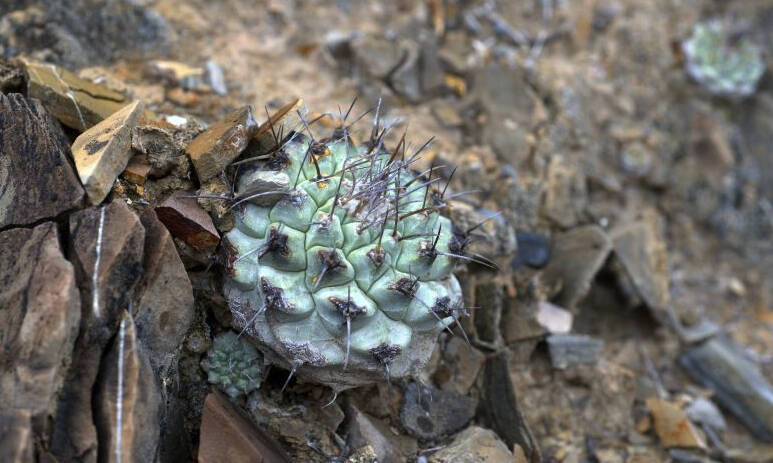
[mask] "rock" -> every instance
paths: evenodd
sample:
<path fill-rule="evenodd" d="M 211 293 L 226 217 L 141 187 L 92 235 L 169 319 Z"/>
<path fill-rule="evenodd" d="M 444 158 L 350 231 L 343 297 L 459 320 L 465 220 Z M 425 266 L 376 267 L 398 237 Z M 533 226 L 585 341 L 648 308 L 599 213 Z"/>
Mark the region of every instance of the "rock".
<path fill-rule="evenodd" d="M 423 440 L 435 439 L 452 434 L 461 429 L 471 420 L 475 413 L 476 401 L 468 396 L 463 396 L 454 392 L 438 390 L 429 386 L 423 386 L 417 383 L 409 383 L 404 390 L 405 394 L 399 415 L 401 423 L 409 434 Z"/>
<path fill-rule="evenodd" d="M 23 63 L 28 74 L 28 95 L 41 101 L 46 108 L 65 125 L 80 131 L 86 130 L 126 106 L 127 102 L 124 95 L 97 84 L 79 78 L 70 72 L 51 64 L 41 63 L 23 59 Z"/>
<path fill-rule="evenodd" d="M 260 206 L 271 206 L 284 196 L 290 191 L 290 178 L 285 172 L 260 170 L 256 169 L 241 175 L 238 180 L 236 190 L 237 198 L 242 199 L 251 198 L 247 201 Z"/>
<path fill-rule="evenodd" d="M 484 369 L 483 385 L 481 392 L 481 414 L 491 427 L 505 442 L 509 448 L 519 444 L 531 463 L 537 463 L 542 461 L 539 447 L 528 425 L 519 409 L 508 366 L 508 361 L 505 353 L 500 353 L 487 359 Z"/>
<path fill-rule="evenodd" d="M 104 461 L 118 463 L 125 461 L 153 461 L 157 455 L 160 434 L 159 415 L 162 399 L 146 353 L 140 348 L 133 319 L 128 312 L 124 311 L 115 336 L 100 363 L 100 371 L 95 393 L 95 420 L 98 436 L 99 453 L 105 455 Z"/>
<path fill-rule="evenodd" d="M 22 409 L 13 412 L 0 414 L 0 461 L 7 462 L 35 462 L 33 440 L 30 419 L 30 411 Z"/>
<path fill-rule="evenodd" d="M 136 126 L 132 136 L 132 149 L 146 156 L 151 168 L 149 175 L 155 177 L 163 176 L 169 173 L 174 167 L 178 166 L 183 156 L 183 149 L 188 140 L 181 140 L 179 134 L 186 132 L 182 129 L 177 129 L 169 124 L 161 122 L 151 122 Z"/>
<path fill-rule="evenodd" d="M 719 432 L 724 431 L 727 426 L 722 414 L 716 405 L 709 399 L 701 397 L 697 397 L 685 408 L 685 412 L 688 418 L 693 422 L 703 424 Z"/>
<path fill-rule="evenodd" d="M 610 234 L 613 244 L 615 254 L 622 264 L 636 289 L 656 319 L 666 324 L 668 319 L 667 310 L 671 302 L 669 289 L 670 281 L 668 254 L 663 235 L 663 227 L 660 218 L 654 210 L 649 209 L 641 213 L 636 220 L 617 226 Z"/>
<path fill-rule="evenodd" d="M 396 43 L 387 39 L 370 35 L 366 35 L 351 41 L 350 45 L 355 63 L 361 72 L 372 78 L 379 79 L 386 79 L 396 68 L 402 61 L 406 54 L 406 50 Z"/>
<path fill-rule="evenodd" d="M 200 182 L 205 182 L 215 176 L 239 156 L 246 147 L 257 129 L 257 124 L 252 113 L 252 109 L 248 106 L 244 106 L 214 124 L 191 141 L 186 150 L 191 159 Z"/>
<path fill-rule="evenodd" d="M 25 86 L 25 77 L 22 70 L 15 62 L 11 62 L 0 59 L 0 93 L 10 94 L 11 93 L 22 93 Z"/>
<path fill-rule="evenodd" d="M 407 100 L 412 103 L 417 103 L 421 101 L 424 95 L 422 91 L 420 76 L 420 47 L 414 42 L 405 41 L 404 45 L 405 49 L 405 56 L 398 68 L 393 71 L 389 77 L 389 82 L 394 91 Z"/>
<path fill-rule="evenodd" d="M 470 426 L 458 435 L 452 443 L 432 455 L 429 460 L 432 463 L 521 463 L 509 450 L 507 446 L 490 430 L 475 426 Z"/>
<path fill-rule="evenodd" d="M 256 131 L 253 140 L 247 148 L 249 155 L 256 155 L 263 154 L 276 147 L 277 141 L 274 136 L 281 137 L 286 136 L 292 131 L 298 131 L 302 130 L 303 125 L 301 120 L 298 115 L 299 112 L 305 119 L 308 115 L 308 110 L 305 106 L 302 98 L 295 98 L 267 117 L 267 120 L 260 125 Z"/>
<path fill-rule="evenodd" d="M 123 178 L 136 185 L 144 185 L 147 178 L 152 168 L 153 167 L 149 164 L 145 155 L 136 155 L 131 158 L 122 174 Z"/>
<path fill-rule="evenodd" d="M 550 242 L 548 237 L 542 234 L 537 233 L 533 233 L 518 230 L 516 231 L 517 249 L 517 253 L 511 264 L 513 270 L 523 265 L 538 269 L 544 267 L 549 262 L 550 256 Z"/>
<path fill-rule="evenodd" d="M 758 367 L 745 356 L 740 348 L 723 336 L 717 336 L 687 350 L 679 359 L 680 363 L 695 381 L 713 391 L 715 400 L 731 413 L 759 438 L 768 442 L 773 442 L 773 388 L 760 371 Z"/>
<path fill-rule="evenodd" d="M 605 261 L 612 247 L 611 241 L 600 227 L 593 225 L 579 227 L 554 237 L 551 252 L 551 261 L 544 270 L 543 279 L 546 285 L 550 287 L 559 287 L 560 291 L 555 299 L 559 305 L 572 309 L 587 293 L 594 277 Z"/>
<path fill-rule="evenodd" d="M 68 142 L 59 125 L 38 101 L 28 99 L 19 94 L 5 95 L 0 94 L 0 132 L 3 136 L 0 145 L 0 229 L 12 225 L 25 225 L 56 216 L 80 205 L 84 192 L 67 159 Z"/>
<path fill-rule="evenodd" d="M 433 376 L 434 381 L 442 390 L 455 392 L 459 394 L 466 395 L 475 382 L 485 360 L 484 354 L 474 347 L 467 344 L 462 338 L 455 336 L 450 338 L 441 353 L 441 358 Z"/>
<path fill-rule="evenodd" d="M 360 448 L 367 445 L 372 447 L 379 463 L 398 463 L 407 461 L 409 457 L 415 455 L 417 448 L 416 440 L 403 436 L 395 436 L 389 429 L 387 424 L 362 412 L 352 405 L 348 408 L 347 447 L 352 448 Z"/>
<path fill-rule="evenodd" d="M 371 446 L 367 445 L 351 452 L 345 461 L 347 463 L 378 463 L 377 456 L 376 452 Z"/>
<path fill-rule="evenodd" d="M 583 213 L 587 203 L 587 190 L 585 176 L 577 166 L 571 164 L 560 156 L 554 156 L 550 161 L 547 168 L 546 181 L 544 188 L 544 199 L 543 203 L 544 213 L 549 219 L 563 228 L 570 228 L 576 226 Z"/>
<path fill-rule="evenodd" d="M 544 301 L 540 301 L 538 307 L 538 311 L 536 315 L 537 322 L 545 328 L 549 333 L 558 334 L 565 334 L 570 332 L 572 327 L 573 319 L 572 313 L 562 308 Z"/>
<path fill-rule="evenodd" d="M 648 408 L 653 418 L 655 430 L 659 438 L 662 445 L 667 448 L 675 447 L 694 448 L 705 448 L 705 443 L 693 425 L 687 418 L 683 410 L 677 405 L 671 402 L 658 398 L 649 398 L 646 402 Z"/>
<path fill-rule="evenodd" d="M 475 306 L 481 307 L 485 307 L 485 310 L 475 310 L 472 314 L 472 319 L 475 329 L 475 341 L 487 347 L 494 348 L 502 344 L 503 340 L 500 327 L 503 309 L 503 303 L 505 299 L 504 289 L 501 283 L 488 277 L 480 278 L 482 281 L 477 282 L 475 286 Z"/>
<path fill-rule="evenodd" d="M 103 351 L 115 334 L 123 311 L 127 308 L 134 289 L 141 276 L 145 233 L 139 219 L 123 201 L 117 200 L 105 206 L 86 209 L 70 215 L 70 256 L 75 268 L 81 296 L 81 320 L 80 333 L 72 356 L 73 362 L 61 391 L 51 441 L 51 453 L 59 459 L 66 461 L 96 461 L 98 440 L 92 412 L 92 391 L 96 382 Z"/>
<path fill-rule="evenodd" d="M 546 328 L 539 323 L 537 319 L 540 305 L 539 301 L 521 301 L 517 299 L 508 298 L 508 303 L 505 311 L 503 315 L 502 326 L 502 332 L 504 340 L 507 345 L 527 340 L 537 340 L 543 337 L 547 332 Z"/>
<path fill-rule="evenodd" d="M 209 86 L 213 92 L 221 96 L 227 95 L 228 91 L 223 73 L 222 68 L 216 61 L 209 59 L 205 64 L 205 81 Z"/>
<path fill-rule="evenodd" d="M 565 369 L 572 366 L 579 365 L 595 365 L 602 354 L 604 342 L 587 335 L 553 334 L 546 338 L 553 367 L 557 369 Z"/>
<path fill-rule="evenodd" d="M 143 104 L 138 100 L 124 107 L 82 133 L 75 141 L 72 146 L 72 153 L 79 176 L 85 188 L 89 201 L 93 205 L 101 203 L 110 191 L 118 175 L 124 171 L 131 156 L 131 133 L 143 110 Z"/>
<path fill-rule="evenodd" d="M 181 62 L 165 60 L 155 60 L 148 63 L 152 74 L 160 77 L 170 84 L 188 90 L 206 91 L 210 89 L 204 82 L 204 76 L 205 70 L 199 67 L 191 66 Z"/>
<path fill-rule="evenodd" d="M 0 334 L 0 395 L 3 399 L 3 412 L 26 411 L 29 416 L 38 419 L 52 412 L 55 397 L 68 366 L 80 319 L 80 296 L 76 288 L 73 266 L 65 258 L 59 246 L 59 235 L 55 224 L 47 222 L 32 229 L 17 228 L 0 233 Z M 0 459 L 4 461 L 21 461 L 10 459 Z"/>
<path fill-rule="evenodd" d="M 198 463 L 207 463 L 223 461 L 235 463 L 252 463 L 256 462 L 279 463 L 291 461 L 277 443 L 273 441 L 246 419 L 235 406 L 230 403 L 224 395 L 218 392 L 212 392 L 207 397 L 204 403 L 200 433 L 200 440 L 198 458 Z"/>
<path fill-rule="evenodd" d="M 159 218 L 173 236 L 183 241 L 196 250 L 208 254 L 213 253 L 220 241 L 220 237 L 211 218 L 197 203 L 192 192 L 176 191 L 160 205 L 156 207 L 156 212 Z"/>
<path fill-rule="evenodd" d="M 140 217 L 145 230 L 145 238 L 143 264 L 143 274 L 141 284 L 142 291 L 134 312 L 134 321 L 136 325 L 137 334 L 143 345 L 149 352 L 152 365 L 155 371 L 163 370 L 169 365 L 171 356 L 182 343 L 194 317 L 194 298 L 191 284 L 170 234 L 157 217 L 153 210 L 148 210 Z"/>

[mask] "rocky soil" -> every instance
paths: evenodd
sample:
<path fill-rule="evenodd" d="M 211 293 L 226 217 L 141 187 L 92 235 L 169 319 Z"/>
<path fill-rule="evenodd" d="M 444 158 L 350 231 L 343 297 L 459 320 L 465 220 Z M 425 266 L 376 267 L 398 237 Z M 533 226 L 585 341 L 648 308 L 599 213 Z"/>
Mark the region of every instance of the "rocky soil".
<path fill-rule="evenodd" d="M 85 0 L 13 0 L 0 4 L 0 398 L 0 461 L 19 462 L 405 462 L 773 462 L 773 295 L 773 5 L 763 0 L 718 2 L 661 0 L 407 1 Z M 457 270 L 470 315 L 451 333 L 443 332 L 427 368 L 415 378 L 381 382 L 340 392 L 290 377 L 286 369 L 260 365 L 256 377 L 229 388 L 212 365 L 214 337 L 232 331 L 231 313 L 223 295 L 222 236 L 233 227 L 234 163 L 246 158 L 300 107 L 309 108 L 316 132 L 331 132 L 354 99 L 357 116 L 382 104 L 381 122 L 392 127 L 384 142 L 393 150 L 405 129 L 412 150 L 434 137 L 415 169 L 433 169 L 450 187 L 448 215 L 463 230 L 486 218 L 469 250 L 496 263 L 497 270 L 473 261 Z M 767 69 L 753 96 L 732 98 L 715 96 L 687 76 L 682 46 L 697 20 L 725 19 L 761 47 Z M 365 141 L 371 129 L 372 113 L 351 127 L 351 136 Z M 251 346 L 242 346 L 241 358 L 260 360 Z"/>

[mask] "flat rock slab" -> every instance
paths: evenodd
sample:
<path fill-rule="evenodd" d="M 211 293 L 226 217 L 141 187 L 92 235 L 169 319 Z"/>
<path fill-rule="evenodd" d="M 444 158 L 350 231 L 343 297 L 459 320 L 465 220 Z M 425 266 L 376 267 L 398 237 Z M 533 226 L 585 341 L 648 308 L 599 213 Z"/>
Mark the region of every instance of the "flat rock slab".
<path fill-rule="evenodd" d="M 132 132 L 143 110 L 143 106 L 140 101 L 134 101 L 84 132 L 76 139 L 72 146 L 72 153 L 79 176 L 86 190 L 89 202 L 94 205 L 102 202 L 110 191 L 116 179 L 125 169 L 131 156 L 131 138 Z"/>
<path fill-rule="evenodd" d="M 237 408 L 229 402 L 225 395 L 218 392 L 214 392 L 209 394 L 205 400 L 200 431 L 200 441 L 198 455 L 198 463 L 208 463 L 224 461 L 231 463 L 285 463 L 290 461 L 278 447 L 239 412 Z"/>
<path fill-rule="evenodd" d="M 42 219 L 54 217 L 81 204 L 84 192 L 67 159 L 69 144 L 58 123 L 38 101 L 26 98 L 20 94 L 0 95 L 0 228 L 15 225 L 24 225 L 34 223 Z"/>
<path fill-rule="evenodd" d="M 53 113 L 63 124 L 76 130 L 83 131 L 93 126 L 125 106 L 128 102 L 122 94 L 111 90 L 104 86 L 87 81 L 64 69 L 51 64 L 41 63 L 25 59 L 23 62 L 28 75 L 28 95 L 41 100 L 47 109 Z"/>
<path fill-rule="evenodd" d="M 448 391 L 443 391 L 411 382 L 404 390 L 404 400 L 400 412 L 400 421 L 409 434 L 420 439 L 430 440 L 449 435 L 465 427 L 475 414 L 476 402 L 473 398 Z"/>
<path fill-rule="evenodd" d="M 210 253 L 214 252 L 220 241 L 220 237 L 210 216 L 197 202 L 192 192 L 177 191 L 156 208 L 157 215 L 174 237 L 180 239 L 198 251 Z"/>
<path fill-rule="evenodd" d="M 80 316 L 80 298 L 76 285 L 74 268 L 64 257 L 59 244 L 59 235 L 55 224 L 48 222 L 31 229 L 17 228 L 0 233 L 0 360 L 0 396 L 5 410 L 27 410 L 35 417 L 44 416 L 50 409 L 57 390 L 61 384 L 78 331 Z"/>
<path fill-rule="evenodd" d="M 196 171 L 199 181 L 203 183 L 215 176 L 239 156 L 247 146 L 257 129 L 257 124 L 253 116 L 252 110 L 248 105 L 235 111 L 224 119 L 216 123 L 193 139 L 187 147 L 186 151 L 190 157 Z"/>

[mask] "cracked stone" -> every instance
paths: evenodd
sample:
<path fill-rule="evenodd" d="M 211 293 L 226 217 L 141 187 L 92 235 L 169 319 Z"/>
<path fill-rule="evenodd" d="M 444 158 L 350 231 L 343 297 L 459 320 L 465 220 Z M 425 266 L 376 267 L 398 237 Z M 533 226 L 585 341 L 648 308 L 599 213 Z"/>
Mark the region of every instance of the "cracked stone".
<path fill-rule="evenodd" d="M 196 250 L 208 254 L 213 253 L 220 241 L 220 237 L 210 216 L 197 202 L 193 197 L 188 198 L 184 196 L 193 196 L 193 193 L 184 191 L 176 191 L 160 205 L 156 209 L 157 216 L 174 237 L 178 238 Z"/>
<path fill-rule="evenodd" d="M 239 156 L 245 149 L 258 128 L 257 124 L 253 116 L 251 107 L 244 106 L 216 123 L 193 139 L 185 149 L 190 157 L 200 182 L 205 182 L 215 176 Z"/>

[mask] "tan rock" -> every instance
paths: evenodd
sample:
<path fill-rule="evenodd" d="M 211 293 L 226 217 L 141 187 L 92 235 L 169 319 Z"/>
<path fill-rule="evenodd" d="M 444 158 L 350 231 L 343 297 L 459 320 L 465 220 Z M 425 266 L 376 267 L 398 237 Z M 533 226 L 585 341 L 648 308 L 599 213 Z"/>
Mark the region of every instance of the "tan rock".
<path fill-rule="evenodd" d="M 433 463 L 520 463 L 493 431 L 475 426 L 471 426 L 458 435 L 451 444 L 435 453 L 428 460 Z"/>
<path fill-rule="evenodd" d="M 120 93 L 111 90 L 104 86 L 87 81 L 78 77 L 66 70 L 50 64 L 36 62 L 31 60 L 23 59 L 28 76 L 28 95 L 41 101 L 63 124 L 75 129 L 82 131 L 90 128 L 128 104 L 126 98 Z"/>
<path fill-rule="evenodd" d="M 655 430 L 659 438 L 662 445 L 667 448 L 675 447 L 694 448 L 705 448 L 706 445 L 703 438 L 688 419 L 685 413 L 677 404 L 658 398 L 653 397 L 646 400 L 647 406 L 653 418 Z"/>
<path fill-rule="evenodd" d="M 209 463 L 223 461 L 231 463 L 253 463 L 257 462 L 274 463 L 280 463 L 289 462 L 283 451 L 239 412 L 221 392 L 211 392 L 205 400 L 200 431 L 200 440 L 198 458 L 198 463 Z"/>
<path fill-rule="evenodd" d="M 144 109 L 141 101 L 135 101 L 81 134 L 72 145 L 72 153 L 78 173 L 86 190 L 90 204 L 99 204 L 105 199 L 119 174 L 124 171 L 131 155 L 131 133 Z"/>
<path fill-rule="evenodd" d="M 191 141 L 186 150 L 192 161 L 200 182 L 205 182 L 216 175 L 240 155 L 250 141 L 257 128 L 257 124 L 253 116 L 252 110 L 248 105 L 235 111 L 222 120 L 214 124 Z"/>
<path fill-rule="evenodd" d="M 157 216 L 174 237 L 180 239 L 198 251 L 209 253 L 213 252 L 220 241 L 220 237 L 209 214 L 198 204 L 195 198 L 186 196 L 193 196 L 192 192 L 176 191 L 156 209 Z"/>
<path fill-rule="evenodd" d="M 144 185 L 148 175 L 150 173 L 152 166 L 148 163 L 146 155 L 136 155 L 130 159 L 122 175 L 127 181 L 137 185 Z"/>

